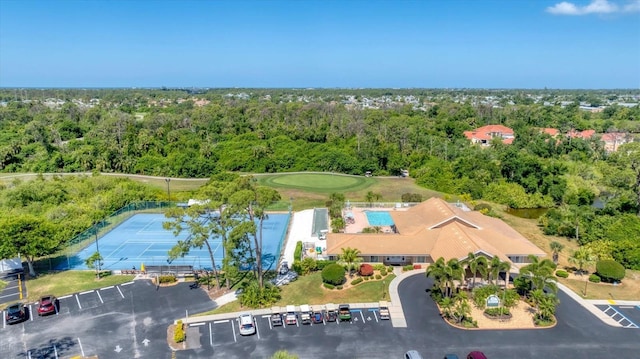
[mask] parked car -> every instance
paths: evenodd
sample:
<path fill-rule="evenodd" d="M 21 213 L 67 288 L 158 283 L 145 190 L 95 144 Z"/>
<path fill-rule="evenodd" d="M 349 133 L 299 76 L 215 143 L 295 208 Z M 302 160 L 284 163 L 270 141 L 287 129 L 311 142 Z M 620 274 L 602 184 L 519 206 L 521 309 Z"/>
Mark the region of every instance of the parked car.
<path fill-rule="evenodd" d="M 238 320 L 239 324 L 239 331 L 241 335 L 252 335 L 256 333 L 256 329 L 254 319 L 252 315 L 248 313 L 244 313 L 239 316 Z"/>
<path fill-rule="evenodd" d="M 336 321 L 338 316 L 335 304 L 331 303 L 325 305 L 325 318 L 327 322 L 334 322 Z"/>
<path fill-rule="evenodd" d="M 459 359 L 459 357 L 455 354 L 446 354 L 444 357 L 444 359 Z"/>
<path fill-rule="evenodd" d="M 19 323 L 28 319 L 26 309 L 22 303 L 17 303 L 12 305 L 7 308 L 6 321 L 7 324 L 14 324 Z"/>
<path fill-rule="evenodd" d="M 389 320 L 390 318 L 389 306 L 387 302 L 385 301 L 380 301 L 379 304 L 379 309 L 380 319 L 383 320 Z"/>
<path fill-rule="evenodd" d="M 414 350 L 410 350 L 406 352 L 404 356 L 405 359 L 423 359 L 423 358 L 418 351 Z"/>
<path fill-rule="evenodd" d="M 342 304 L 340 305 L 339 306 L 339 317 L 340 321 L 350 321 L 351 319 L 351 315 L 350 308 L 348 304 Z"/>
<path fill-rule="evenodd" d="M 38 315 L 41 316 L 56 313 L 57 311 L 57 305 L 58 305 L 56 296 L 51 295 L 47 295 L 42 297 L 41 297 L 39 301 L 39 305 L 37 309 Z"/>
<path fill-rule="evenodd" d="M 324 317 L 322 311 L 317 309 L 313 311 L 312 318 L 312 322 L 315 324 L 320 324 L 324 323 Z"/>
<path fill-rule="evenodd" d="M 283 261 L 280 267 L 279 273 L 280 275 L 284 275 L 288 273 L 289 272 L 289 268 L 288 263 L 287 261 Z"/>
<path fill-rule="evenodd" d="M 486 355 L 482 352 L 478 351 L 472 351 L 467 355 L 467 359 L 487 359 Z"/>
<path fill-rule="evenodd" d="M 287 313 L 286 316 L 285 321 L 287 325 L 296 325 L 297 323 L 297 317 L 294 305 L 287 305 L 286 309 Z"/>
<path fill-rule="evenodd" d="M 270 319 L 273 327 L 278 326 L 282 326 L 283 324 L 281 308 L 279 307 L 272 307 L 271 310 L 271 315 Z"/>
<path fill-rule="evenodd" d="M 300 305 L 300 315 L 301 323 L 304 324 L 311 324 L 311 310 L 309 306 L 310 305 Z"/>

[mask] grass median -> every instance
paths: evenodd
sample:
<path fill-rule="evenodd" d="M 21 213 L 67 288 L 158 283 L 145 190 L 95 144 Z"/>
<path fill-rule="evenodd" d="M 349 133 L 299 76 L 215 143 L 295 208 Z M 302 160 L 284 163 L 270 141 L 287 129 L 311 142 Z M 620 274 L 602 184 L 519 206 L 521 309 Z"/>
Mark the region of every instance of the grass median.
<path fill-rule="evenodd" d="M 321 272 L 316 272 L 305 276 L 301 276 L 294 282 L 282 287 L 282 298 L 273 306 L 279 306 L 307 304 L 312 305 L 317 304 L 336 303 L 354 303 L 377 302 L 381 300 L 389 300 L 388 286 L 395 277 L 395 274 L 390 274 L 380 280 L 372 280 L 361 283 L 356 286 L 347 289 L 337 290 L 338 289 L 329 290 L 322 287 Z M 213 314 L 219 314 L 243 311 L 248 309 L 241 307 L 237 300 L 210 311 L 197 314 L 199 316 Z M 351 277 L 346 279 L 350 281 Z"/>
<path fill-rule="evenodd" d="M 97 280 L 95 271 L 65 271 L 51 274 L 44 274 L 37 277 L 26 282 L 28 296 L 27 301 L 36 301 L 43 295 L 52 294 L 59 297 L 64 295 L 96 289 L 108 286 L 121 284 L 133 280 L 134 275 L 108 275 Z"/>

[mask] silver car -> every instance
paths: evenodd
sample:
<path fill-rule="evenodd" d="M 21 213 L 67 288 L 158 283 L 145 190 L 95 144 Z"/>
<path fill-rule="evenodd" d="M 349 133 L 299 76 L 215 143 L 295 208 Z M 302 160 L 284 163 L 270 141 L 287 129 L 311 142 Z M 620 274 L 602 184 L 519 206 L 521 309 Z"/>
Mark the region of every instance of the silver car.
<path fill-rule="evenodd" d="M 239 316 L 238 321 L 239 327 L 239 331 L 241 335 L 252 335 L 256 333 L 256 329 L 254 319 L 252 315 L 248 313 L 244 313 Z"/>

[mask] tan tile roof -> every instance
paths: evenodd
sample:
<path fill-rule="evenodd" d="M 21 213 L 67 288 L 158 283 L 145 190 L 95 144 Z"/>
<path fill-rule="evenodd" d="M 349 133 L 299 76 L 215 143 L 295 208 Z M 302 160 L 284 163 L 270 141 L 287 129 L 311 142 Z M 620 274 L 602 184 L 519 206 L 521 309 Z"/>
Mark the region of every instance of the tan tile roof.
<path fill-rule="evenodd" d="M 484 252 L 490 255 L 496 255 L 504 261 L 508 260 L 507 255 L 527 255 L 532 254 L 541 256 L 546 254 L 501 220 L 486 216 L 478 212 L 467 212 L 438 198 L 434 197 L 406 211 L 394 211 L 390 212 L 399 234 L 361 234 L 331 233 L 327 235 L 327 254 L 338 255 L 344 247 L 358 248 L 362 255 L 393 255 L 430 256 L 434 259 L 441 257 L 463 259 L 470 252 Z"/>

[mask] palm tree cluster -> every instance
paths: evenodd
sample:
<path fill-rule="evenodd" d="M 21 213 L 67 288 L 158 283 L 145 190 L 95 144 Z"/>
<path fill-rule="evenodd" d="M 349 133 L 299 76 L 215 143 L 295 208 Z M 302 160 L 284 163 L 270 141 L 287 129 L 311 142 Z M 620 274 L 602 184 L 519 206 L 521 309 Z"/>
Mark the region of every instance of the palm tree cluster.
<path fill-rule="evenodd" d="M 541 323 L 553 321 L 556 308 L 559 301 L 556 296 L 558 290 L 557 281 L 554 273 L 557 266 L 552 260 L 546 259 L 540 260 L 537 256 L 531 255 L 529 257 L 530 263 L 519 270 L 521 276 L 518 281 L 519 290 L 523 291 L 532 303 L 536 310 L 536 314 L 535 319 L 537 323 Z"/>

